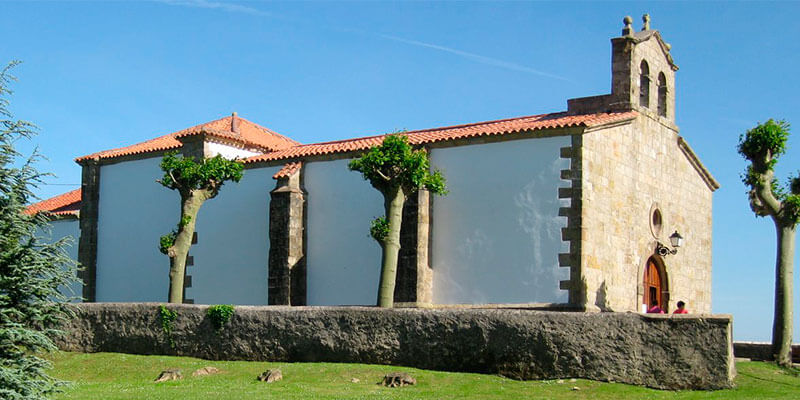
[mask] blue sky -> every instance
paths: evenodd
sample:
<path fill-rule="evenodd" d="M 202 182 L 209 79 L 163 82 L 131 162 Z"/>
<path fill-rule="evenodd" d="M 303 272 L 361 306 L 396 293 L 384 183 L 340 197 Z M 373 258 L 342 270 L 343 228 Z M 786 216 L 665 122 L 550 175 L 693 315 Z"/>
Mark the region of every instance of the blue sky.
<path fill-rule="evenodd" d="M 93 152 L 128 145 L 237 112 L 243 117 L 305 143 L 376 134 L 402 129 L 417 129 L 566 110 L 566 99 L 610 92 L 610 37 L 619 36 L 624 15 L 632 15 L 638 30 L 642 13 L 650 13 L 653 25 L 671 45 L 677 65 L 676 113 L 681 132 L 722 186 L 714 197 L 713 312 L 734 314 L 734 335 L 737 340 L 770 340 L 774 279 L 775 234 L 771 221 L 752 216 L 739 175 L 745 164 L 735 151 L 738 135 L 768 117 L 784 119 L 800 127 L 800 80 L 797 76 L 800 52 L 800 3 L 794 2 L 406 2 L 224 2 L 186 0 L 141 2 L 0 2 L 0 64 L 16 58 L 25 62 L 13 71 L 19 77 L 10 107 L 17 117 L 37 122 L 42 132 L 30 143 L 20 144 L 24 151 L 36 146 L 50 159 L 40 167 L 59 175 L 37 192 L 44 198 L 79 187 L 80 171 L 73 158 Z M 795 137 L 777 170 L 783 179 L 800 164 L 800 137 Z M 800 296 L 795 296 L 795 337 L 800 337 Z"/>

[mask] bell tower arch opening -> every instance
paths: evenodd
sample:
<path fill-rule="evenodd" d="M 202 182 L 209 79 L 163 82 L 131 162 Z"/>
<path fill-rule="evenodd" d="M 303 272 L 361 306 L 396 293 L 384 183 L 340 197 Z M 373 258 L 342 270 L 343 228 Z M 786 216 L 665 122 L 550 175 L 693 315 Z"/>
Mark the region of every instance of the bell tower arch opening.
<path fill-rule="evenodd" d="M 667 117 L 667 96 L 668 90 L 666 77 L 663 72 L 660 72 L 658 76 L 658 115 L 662 117 Z"/>
<path fill-rule="evenodd" d="M 639 105 L 642 107 L 649 108 L 650 104 L 649 100 L 650 96 L 650 79 L 649 66 L 646 60 L 642 60 L 640 66 L 640 75 L 639 90 L 640 88 Z"/>

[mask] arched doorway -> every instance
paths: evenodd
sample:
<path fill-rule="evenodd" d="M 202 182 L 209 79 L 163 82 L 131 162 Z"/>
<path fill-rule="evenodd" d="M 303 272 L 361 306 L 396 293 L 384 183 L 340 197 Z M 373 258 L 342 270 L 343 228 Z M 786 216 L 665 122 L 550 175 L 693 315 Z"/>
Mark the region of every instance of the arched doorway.
<path fill-rule="evenodd" d="M 654 257 L 650 257 L 647 262 L 644 275 L 644 285 L 643 302 L 648 310 L 652 306 L 654 298 L 656 300 L 659 307 L 666 312 L 666 308 L 667 302 L 666 293 L 668 293 L 667 280 L 660 262 Z"/>

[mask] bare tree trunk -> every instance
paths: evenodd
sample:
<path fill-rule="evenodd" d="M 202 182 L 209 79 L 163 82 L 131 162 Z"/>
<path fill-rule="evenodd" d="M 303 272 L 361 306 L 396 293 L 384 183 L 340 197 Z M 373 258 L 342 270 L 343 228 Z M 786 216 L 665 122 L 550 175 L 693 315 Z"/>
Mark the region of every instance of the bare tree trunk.
<path fill-rule="evenodd" d="M 785 226 L 775 217 L 775 223 L 778 241 L 777 245 L 775 299 L 772 344 L 772 350 L 777 364 L 786 367 L 790 367 L 792 362 L 791 356 L 792 330 L 793 319 L 792 314 L 793 265 L 795 241 L 795 225 L 791 222 L 789 226 Z"/>
<path fill-rule="evenodd" d="M 389 231 L 387 236 L 382 243 L 382 263 L 379 288 L 378 293 L 378 307 L 393 308 L 394 293 L 400 244 L 400 233 L 402 221 L 402 211 L 405 200 L 405 194 L 401 187 L 394 192 L 390 192 L 384 193 L 384 202 Z"/>
<path fill-rule="evenodd" d="M 182 196 L 182 202 L 180 221 L 187 221 L 186 225 L 180 223 L 177 233 L 174 244 L 169 248 L 168 253 L 170 260 L 170 269 L 169 274 L 170 282 L 168 299 L 169 303 L 182 303 L 184 296 L 184 280 L 186 265 L 186 261 L 191 244 L 195 229 L 196 218 L 200 208 L 208 196 L 207 192 L 203 190 L 195 190 L 190 192 L 188 196 Z"/>

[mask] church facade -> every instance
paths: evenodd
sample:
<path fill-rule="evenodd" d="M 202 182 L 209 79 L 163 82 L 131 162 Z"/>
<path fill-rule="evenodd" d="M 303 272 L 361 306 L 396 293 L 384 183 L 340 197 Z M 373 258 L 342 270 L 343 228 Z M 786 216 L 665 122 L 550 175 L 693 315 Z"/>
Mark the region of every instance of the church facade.
<path fill-rule="evenodd" d="M 435 198 L 423 190 L 411 196 L 405 207 L 395 302 L 406 306 L 503 304 L 547 309 L 637 311 L 654 302 L 669 311 L 681 299 L 696 313 L 711 313 L 711 234 L 712 194 L 719 186 L 675 126 L 675 65 L 668 45 L 645 17 L 643 29 L 635 32 L 628 17 L 621 36 L 612 39 L 612 79 L 611 94 L 567 100 L 567 111 L 407 132 L 409 143 L 428 152 L 432 165 L 446 176 L 449 194 Z M 158 251 L 158 238 L 172 229 L 179 216 L 179 196 L 154 182 L 162 175 L 158 165 L 165 152 L 177 150 L 188 156 L 222 156 L 242 159 L 246 170 L 240 183 L 223 186 L 219 196 L 205 203 L 198 217 L 196 242 L 189 251 L 185 301 L 208 304 L 365 305 L 376 303 L 381 249 L 368 235 L 370 220 L 383 214 L 382 196 L 346 164 L 383 140 L 381 135 L 304 145 L 234 115 L 130 146 L 77 158 L 83 172 L 81 189 L 32 206 L 31 211 L 49 211 L 63 218 L 53 222 L 79 227 L 78 253 L 85 301 L 167 301 L 169 259 Z"/>

